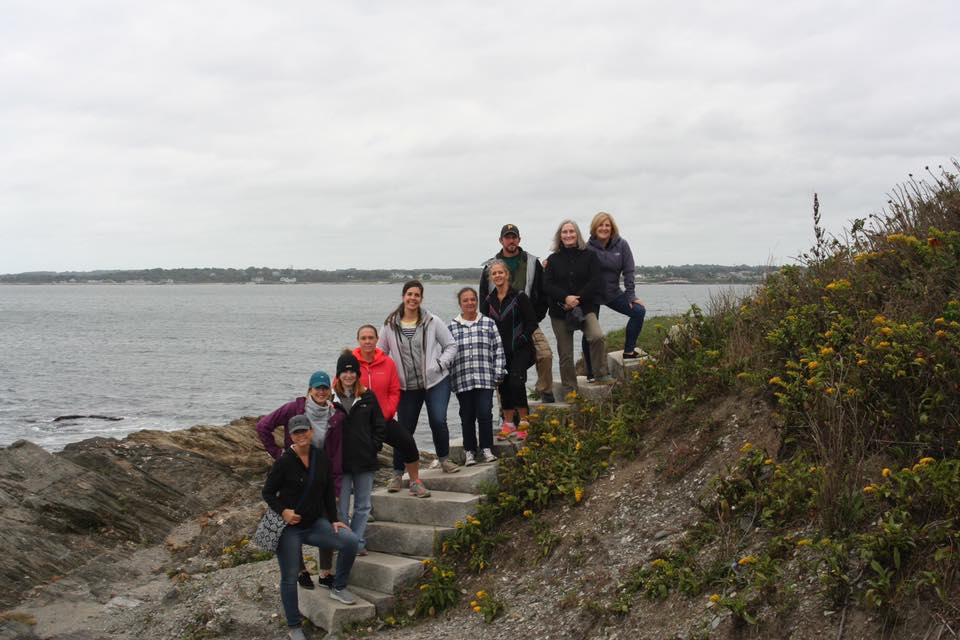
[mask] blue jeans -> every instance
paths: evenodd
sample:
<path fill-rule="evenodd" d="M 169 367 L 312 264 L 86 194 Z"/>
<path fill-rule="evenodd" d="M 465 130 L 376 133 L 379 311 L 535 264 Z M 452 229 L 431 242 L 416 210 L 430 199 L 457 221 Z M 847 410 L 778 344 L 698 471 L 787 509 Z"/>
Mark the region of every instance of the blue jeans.
<path fill-rule="evenodd" d="M 449 433 L 446 419 L 451 389 L 451 383 L 448 376 L 428 390 L 402 390 L 397 411 L 398 422 L 412 435 L 415 431 L 422 406 L 426 403 L 428 419 L 436 452 L 438 458 L 445 459 L 449 454 Z M 395 449 L 393 462 L 395 471 L 403 472 L 404 467 L 399 452 Z"/>
<path fill-rule="evenodd" d="M 320 518 L 308 527 L 294 526 L 285 527 L 278 544 L 276 553 L 281 573 L 280 591 L 281 599 L 288 627 L 299 627 L 302 623 L 302 617 L 299 610 L 297 583 L 303 543 L 325 549 L 339 549 L 334 586 L 337 590 L 345 588 L 357 553 L 359 541 L 354 533 L 344 530 L 335 533 L 329 520 Z"/>
<path fill-rule="evenodd" d="M 492 424 L 492 411 L 493 389 L 476 388 L 457 393 L 463 440 L 465 450 L 476 454 L 478 450 L 477 432 L 479 429 L 479 449 L 492 449 L 493 445 Z"/>
<path fill-rule="evenodd" d="M 366 543 L 364 536 L 366 526 L 371 510 L 371 498 L 374 482 L 374 472 L 349 473 L 345 472 L 342 474 L 339 504 L 339 517 L 341 522 L 348 524 L 354 534 L 359 540 L 359 548 L 364 548 Z M 354 497 L 352 520 L 348 514 L 351 491 Z"/>
<path fill-rule="evenodd" d="M 619 296 L 605 305 L 605 306 L 629 317 L 625 332 L 624 353 L 635 351 L 637 341 L 642 329 L 646 311 L 645 307 L 640 304 L 634 304 L 630 307 L 631 301 L 625 292 Z M 586 369 L 587 377 L 593 377 L 593 372 L 589 354 L 589 349 L 584 335 L 582 342 L 582 350 Z M 596 314 L 599 318 L 599 307 Z"/>

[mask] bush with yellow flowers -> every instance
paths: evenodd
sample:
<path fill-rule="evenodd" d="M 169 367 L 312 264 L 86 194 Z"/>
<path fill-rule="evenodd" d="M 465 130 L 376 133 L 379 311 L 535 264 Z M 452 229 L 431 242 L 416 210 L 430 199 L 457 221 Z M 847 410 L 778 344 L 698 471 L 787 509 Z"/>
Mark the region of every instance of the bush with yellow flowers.
<path fill-rule="evenodd" d="M 492 594 L 486 590 L 480 590 L 475 593 L 469 605 L 473 612 L 482 616 L 485 622 L 489 624 L 495 619 L 504 611 L 504 604 Z"/>
<path fill-rule="evenodd" d="M 432 616 L 456 604 L 460 599 L 460 593 L 456 583 L 456 573 L 449 565 L 426 558 L 423 562 L 426 569 L 424 576 L 417 588 L 419 592 L 414 611 L 417 616 L 427 615 Z"/>

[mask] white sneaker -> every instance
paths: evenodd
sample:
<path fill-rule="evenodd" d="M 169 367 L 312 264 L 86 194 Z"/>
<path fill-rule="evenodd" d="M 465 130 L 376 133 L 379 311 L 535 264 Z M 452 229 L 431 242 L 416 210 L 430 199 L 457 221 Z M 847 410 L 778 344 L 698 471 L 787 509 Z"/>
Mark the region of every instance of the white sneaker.
<path fill-rule="evenodd" d="M 480 462 L 485 463 L 490 463 L 494 462 L 498 459 L 489 448 L 483 448 L 480 454 Z"/>
<path fill-rule="evenodd" d="M 464 466 L 472 466 L 476 464 L 474 453 L 470 451 L 465 451 L 465 459 Z"/>
<path fill-rule="evenodd" d="M 441 467 L 441 463 L 439 459 L 435 458 L 430 464 L 427 468 L 430 469 L 437 469 Z"/>

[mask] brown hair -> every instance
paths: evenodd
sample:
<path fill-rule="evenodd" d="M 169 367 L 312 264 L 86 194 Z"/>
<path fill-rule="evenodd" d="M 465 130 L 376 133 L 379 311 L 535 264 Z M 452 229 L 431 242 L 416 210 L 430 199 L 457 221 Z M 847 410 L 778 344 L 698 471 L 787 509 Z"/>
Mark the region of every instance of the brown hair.
<path fill-rule="evenodd" d="M 358 340 L 361 332 L 365 329 L 371 329 L 374 333 L 376 337 L 380 337 L 378 331 L 376 327 L 370 324 L 364 324 L 359 327 L 356 336 Z"/>
<path fill-rule="evenodd" d="M 396 323 L 403 315 L 404 306 L 402 300 L 397 308 L 392 311 L 385 319 L 384 324 L 388 325 Z M 419 289 L 421 293 L 421 298 L 423 297 L 424 287 L 422 283 L 418 280 L 412 280 L 404 283 L 402 290 L 402 296 L 405 295 L 408 290 L 415 287 Z M 419 319 L 422 320 L 422 314 L 418 308 Z"/>

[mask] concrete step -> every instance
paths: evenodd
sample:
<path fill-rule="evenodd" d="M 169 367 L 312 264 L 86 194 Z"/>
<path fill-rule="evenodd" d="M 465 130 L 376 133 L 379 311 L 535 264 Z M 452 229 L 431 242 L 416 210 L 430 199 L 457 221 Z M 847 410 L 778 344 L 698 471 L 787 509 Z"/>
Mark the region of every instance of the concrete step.
<path fill-rule="evenodd" d="M 351 586 L 350 590 L 356 595 L 371 603 L 375 606 L 377 615 L 381 617 L 391 612 L 394 608 L 396 604 L 396 598 L 394 595 L 361 587 Z"/>
<path fill-rule="evenodd" d="M 500 428 L 494 427 L 494 441 L 493 452 L 499 458 L 514 456 L 518 447 L 514 440 L 503 441 L 496 438 L 496 434 Z M 463 465 L 464 459 L 464 451 L 462 438 L 450 439 L 450 449 L 449 458 L 459 465 Z M 458 476 L 466 469 L 461 467 L 461 472 L 454 474 L 446 474 Z M 489 465 L 477 465 L 473 468 L 485 466 L 491 466 Z M 431 490 L 434 488 L 428 483 L 426 483 Z"/>
<path fill-rule="evenodd" d="M 408 492 L 388 493 L 385 487 L 374 491 L 372 495 L 373 510 L 377 515 L 378 522 L 388 521 L 440 526 L 451 526 L 455 521 L 464 519 L 475 512 L 482 497 L 476 494 L 456 492 L 431 491 L 432 495 L 427 498 L 412 497 Z"/>
<path fill-rule="evenodd" d="M 356 597 L 356 603 L 352 605 L 343 604 L 330 598 L 330 590 L 318 587 L 310 591 L 298 586 L 299 607 L 302 614 L 317 626 L 331 632 L 337 632 L 344 626 L 348 624 L 367 621 L 375 618 L 378 612 L 376 606 L 357 593 L 352 587 L 347 587 Z"/>
<path fill-rule="evenodd" d="M 392 554 L 370 551 L 367 556 L 358 556 L 351 571 L 349 582 L 350 587 L 358 587 L 378 591 L 384 593 L 394 593 L 399 589 L 407 586 L 419 579 L 423 572 L 424 567 L 420 560 Z"/>
<path fill-rule="evenodd" d="M 613 377 L 619 379 L 626 379 L 635 371 L 645 364 L 652 357 L 641 349 L 636 349 L 640 356 L 638 359 L 630 359 L 624 360 L 622 351 L 610 352 L 607 357 L 609 374 Z"/>
<path fill-rule="evenodd" d="M 612 384 L 598 384 L 588 382 L 586 376 L 577 376 L 577 382 L 578 386 L 577 391 L 578 395 L 587 400 L 593 402 L 599 402 L 608 398 L 611 394 Z M 559 398 L 566 398 L 566 394 L 560 382 L 555 384 L 555 395 Z"/>
<path fill-rule="evenodd" d="M 557 401 L 552 403 L 546 403 L 536 400 L 528 400 L 529 412 L 532 414 L 537 413 L 541 414 L 549 410 L 567 411 L 571 405 L 564 401 L 562 397 L 557 397 Z"/>
<path fill-rule="evenodd" d="M 451 441 L 450 459 L 461 466 L 459 471 L 455 473 L 445 473 L 440 469 L 421 469 L 420 476 L 426 487 L 432 491 L 449 491 L 467 493 L 481 493 L 481 486 L 490 484 L 497 485 L 497 463 L 476 464 L 470 467 L 463 466 L 464 456 L 464 451 L 458 441 Z M 404 479 L 404 486 L 408 486 L 410 480 Z M 512 445 L 508 455 L 513 455 Z"/>
<path fill-rule="evenodd" d="M 444 537 L 456 530 L 452 527 L 445 527 L 395 522 L 379 521 L 368 525 L 365 534 L 368 550 L 381 552 L 425 557 L 434 555 L 434 543 L 436 539 Z"/>

